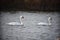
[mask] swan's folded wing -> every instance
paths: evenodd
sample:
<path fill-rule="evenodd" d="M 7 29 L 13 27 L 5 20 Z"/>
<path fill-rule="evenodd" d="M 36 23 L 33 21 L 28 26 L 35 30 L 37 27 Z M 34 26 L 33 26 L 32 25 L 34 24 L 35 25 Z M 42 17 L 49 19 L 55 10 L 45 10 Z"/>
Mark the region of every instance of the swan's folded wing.
<path fill-rule="evenodd" d="M 25 25 L 23 23 L 15 22 L 9 22 L 11 23 L 7 23 L 5 24 L 12 25 Z"/>
<path fill-rule="evenodd" d="M 5 24 L 12 25 L 19 25 L 21 23 L 15 22 L 9 22 L 11 23 L 7 23 Z"/>
<path fill-rule="evenodd" d="M 46 23 L 41 22 L 36 25 L 45 25 L 43 26 L 48 25 L 50 24 Z"/>

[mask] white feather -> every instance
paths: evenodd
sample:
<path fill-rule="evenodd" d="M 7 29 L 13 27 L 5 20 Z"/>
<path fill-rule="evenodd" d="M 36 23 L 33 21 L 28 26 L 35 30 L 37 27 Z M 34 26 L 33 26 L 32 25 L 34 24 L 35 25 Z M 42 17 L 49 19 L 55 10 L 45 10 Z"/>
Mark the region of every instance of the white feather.
<path fill-rule="evenodd" d="M 11 22 L 5 24 L 12 25 L 24 25 L 22 21 L 22 16 L 20 16 L 20 22 Z"/>
<path fill-rule="evenodd" d="M 47 25 L 51 25 L 51 19 L 53 18 L 49 17 L 48 20 L 49 23 L 41 22 L 37 23 L 37 25 L 42 25 L 46 26 Z"/>

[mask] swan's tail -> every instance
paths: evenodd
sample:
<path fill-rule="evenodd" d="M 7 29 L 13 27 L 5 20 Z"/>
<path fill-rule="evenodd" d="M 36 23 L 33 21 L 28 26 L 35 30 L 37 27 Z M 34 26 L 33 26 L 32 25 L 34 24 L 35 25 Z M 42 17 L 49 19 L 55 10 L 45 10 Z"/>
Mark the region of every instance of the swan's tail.
<path fill-rule="evenodd" d="M 15 24 L 7 23 L 5 24 L 8 25 L 13 25 Z"/>

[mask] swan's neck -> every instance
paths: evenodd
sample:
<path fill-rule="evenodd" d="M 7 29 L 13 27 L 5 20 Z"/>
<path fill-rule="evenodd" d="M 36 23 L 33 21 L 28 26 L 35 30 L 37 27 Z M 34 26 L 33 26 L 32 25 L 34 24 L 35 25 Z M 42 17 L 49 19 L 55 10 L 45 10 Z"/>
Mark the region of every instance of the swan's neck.
<path fill-rule="evenodd" d="M 49 25 L 51 25 L 51 20 L 48 20 Z"/>
<path fill-rule="evenodd" d="M 20 23 L 23 24 L 22 19 L 21 17 L 20 19 Z"/>

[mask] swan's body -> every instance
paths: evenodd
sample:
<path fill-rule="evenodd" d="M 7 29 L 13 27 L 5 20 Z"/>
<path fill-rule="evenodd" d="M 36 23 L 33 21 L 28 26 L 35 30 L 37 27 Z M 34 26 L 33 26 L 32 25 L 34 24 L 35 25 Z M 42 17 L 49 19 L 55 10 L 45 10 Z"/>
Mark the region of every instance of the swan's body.
<path fill-rule="evenodd" d="M 25 25 L 23 23 L 15 22 L 9 22 L 11 23 L 7 23 L 5 24 L 12 25 Z"/>
<path fill-rule="evenodd" d="M 22 19 L 25 17 L 21 16 L 20 17 L 20 22 L 13 22 L 7 23 L 5 24 L 12 25 L 24 25 L 22 21 Z"/>
<path fill-rule="evenodd" d="M 48 19 L 48 23 L 42 22 L 38 23 L 38 25 L 42 25 L 46 26 L 47 25 L 51 25 L 51 19 L 53 18 L 49 17 Z"/>
<path fill-rule="evenodd" d="M 44 25 L 42 26 L 51 25 L 51 23 L 47 23 L 41 22 L 37 24 L 40 25 Z"/>

